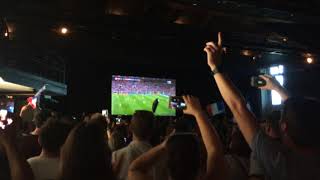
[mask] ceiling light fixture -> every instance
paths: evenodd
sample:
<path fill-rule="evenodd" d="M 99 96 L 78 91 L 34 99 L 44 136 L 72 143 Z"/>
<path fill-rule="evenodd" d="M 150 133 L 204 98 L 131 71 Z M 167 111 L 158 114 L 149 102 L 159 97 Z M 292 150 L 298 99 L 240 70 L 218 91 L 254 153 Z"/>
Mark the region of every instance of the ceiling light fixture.
<path fill-rule="evenodd" d="M 64 35 L 65 35 L 69 32 L 68 28 L 64 27 L 63 26 L 60 30 L 60 33 Z"/>
<path fill-rule="evenodd" d="M 253 52 L 249 50 L 242 50 L 241 53 L 243 56 L 253 56 Z"/>
<path fill-rule="evenodd" d="M 315 60 L 311 57 L 308 57 L 307 56 L 306 61 L 308 64 L 312 64 L 314 61 Z"/>

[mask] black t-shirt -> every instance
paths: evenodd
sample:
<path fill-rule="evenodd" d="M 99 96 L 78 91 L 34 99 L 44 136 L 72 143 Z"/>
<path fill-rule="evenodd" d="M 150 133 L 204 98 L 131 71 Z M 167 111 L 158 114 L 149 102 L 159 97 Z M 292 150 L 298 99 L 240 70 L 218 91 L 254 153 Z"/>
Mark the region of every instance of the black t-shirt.
<path fill-rule="evenodd" d="M 11 179 L 10 172 L 9 164 L 6 156 L 4 152 L 2 152 L 1 148 L 0 150 L 0 180 L 9 180 Z"/>

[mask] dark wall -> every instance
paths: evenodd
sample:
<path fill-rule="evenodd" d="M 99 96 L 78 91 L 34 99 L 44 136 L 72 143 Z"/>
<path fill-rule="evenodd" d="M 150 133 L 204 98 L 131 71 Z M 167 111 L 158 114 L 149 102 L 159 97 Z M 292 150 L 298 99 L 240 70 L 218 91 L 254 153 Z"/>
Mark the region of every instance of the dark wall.
<path fill-rule="evenodd" d="M 314 97 L 320 99 L 320 67 L 315 65 L 310 65 L 308 66 L 304 66 L 300 67 L 294 66 L 290 66 L 288 70 L 285 75 L 286 77 L 286 81 L 287 87 L 291 93 L 292 95 L 301 96 Z"/>
<path fill-rule="evenodd" d="M 106 108 L 111 109 L 111 75 L 127 75 L 153 77 L 166 78 L 172 78 L 177 80 L 177 95 L 191 94 L 199 97 L 204 105 L 221 100 L 220 94 L 216 86 L 207 66 L 205 54 L 200 50 L 196 58 L 191 52 L 189 59 L 186 55 L 182 60 L 178 58 L 178 55 L 168 53 L 167 57 L 160 57 L 165 58 L 162 63 L 156 63 L 162 60 L 156 57 L 148 64 L 144 63 L 133 63 L 139 59 L 129 57 L 121 59 L 117 62 L 111 62 L 101 59 L 91 59 L 100 57 L 95 57 L 90 54 L 85 55 L 85 53 L 77 56 L 73 56 L 68 66 L 68 90 L 69 110 L 73 112 L 90 112 L 99 111 Z M 259 107 L 259 94 L 257 90 L 250 87 L 249 82 L 251 76 L 256 73 L 256 66 L 249 58 L 233 57 L 226 57 L 228 63 L 225 71 L 229 73 L 231 77 L 246 97 L 258 111 Z M 117 58 L 105 56 L 104 59 Z M 141 54 L 145 51 L 137 49 Z M 151 58 L 147 54 L 145 58 Z M 143 54 L 139 57 L 143 58 Z"/>
<path fill-rule="evenodd" d="M 220 94 L 210 74 L 206 62 L 206 57 L 203 51 L 203 46 L 209 39 L 207 34 L 203 32 L 194 33 L 194 31 L 186 32 L 182 35 L 170 36 L 165 35 L 155 38 L 152 31 L 145 31 L 136 38 L 122 35 L 106 36 L 83 36 L 79 34 L 82 38 L 77 41 L 74 40 L 70 49 L 65 51 L 69 60 L 67 69 L 68 91 L 68 108 L 70 112 L 89 112 L 100 111 L 106 108 L 110 109 L 111 99 L 111 75 L 127 75 L 153 77 L 168 78 L 173 78 L 177 80 L 177 90 L 178 95 L 187 94 L 192 94 L 199 97 L 204 105 L 216 101 L 221 100 Z M 257 89 L 250 87 L 250 76 L 256 75 L 261 64 L 275 63 L 284 64 L 284 61 L 289 59 L 272 59 L 268 56 L 254 61 L 248 57 L 240 56 L 239 50 L 231 49 L 225 57 L 225 70 L 253 107 L 256 114 L 259 115 L 260 111 L 260 93 Z M 299 65 L 290 67 L 286 73 L 286 83 L 290 91 L 296 94 L 304 94 L 312 96 L 319 96 L 317 92 L 320 90 L 317 79 L 319 76 L 319 68 L 309 69 L 303 66 Z"/>
<path fill-rule="evenodd" d="M 69 64 L 68 83 L 68 108 L 70 112 L 92 112 L 99 111 L 106 108 L 111 109 L 111 75 L 128 75 L 167 78 L 173 78 L 177 80 L 177 91 L 178 95 L 187 94 L 191 94 L 199 97 L 204 105 L 221 100 L 220 94 L 209 71 L 206 64 L 205 57 L 199 54 L 199 58 L 205 59 L 203 61 L 199 61 L 193 66 L 177 66 L 173 64 L 162 65 L 142 64 L 110 63 L 99 60 L 89 60 L 73 61 Z M 259 116 L 260 114 L 260 91 L 254 88 L 250 87 L 250 77 L 257 74 L 257 67 L 248 59 L 238 57 L 228 57 L 227 62 L 228 66 L 225 70 L 253 107 L 254 112 Z M 299 66 L 292 66 L 288 65 L 285 74 L 285 85 L 292 95 L 306 96 L 320 98 L 320 84 L 319 82 L 320 72 L 318 67 L 312 66 L 314 68 Z M 78 59 L 90 59 L 83 56 L 79 56 Z"/>

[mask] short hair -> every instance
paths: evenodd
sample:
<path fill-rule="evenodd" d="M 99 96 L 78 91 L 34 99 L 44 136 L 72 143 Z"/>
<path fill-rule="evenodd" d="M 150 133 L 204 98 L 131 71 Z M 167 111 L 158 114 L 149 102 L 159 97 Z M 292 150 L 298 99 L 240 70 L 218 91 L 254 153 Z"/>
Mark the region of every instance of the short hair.
<path fill-rule="evenodd" d="M 48 118 L 52 117 L 51 111 L 47 110 L 39 110 L 35 112 L 34 121 L 35 124 L 37 128 L 41 128 L 48 119 Z"/>
<path fill-rule="evenodd" d="M 125 140 L 125 136 L 121 131 L 121 129 L 117 127 L 118 128 L 115 128 L 111 135 L 111 136 L 108 142 L 111 152 L 116 151 L 124 147 L 125 147 L 126 143 Z"/>
<path fill-rule="evenodd" d="M 314 138 L 319 136 L 320 124 L 320 102 L 316 99 L 296 97 L 294 98 L 289 98 L 284 104 L 283 114 L 282 117 L 282 121 L 286 122 L 288 126 L 288 134 L 292 139 L 295 144 L 302 147 L 311 148 L 319 148 L 320 146 L 319 141 L 314 139 Z"/>
<path fill-rule="evenodd" d="M 167 143 L 167 164 L 169 175 L 172 179 L 177 180 L 191 180 L 195 179 L 199 174 L 201 166 L 201 155 L 200 144 L 196 136 L 189 134 L 191 135 L 175 135 L 170 138 Z"/>
<path fill-rule="evenodd" d="M 40 131 L 39 138 L 39 142 L 42 148 L 51 153 L 54 153 L 59 154 L 61 146 L 63 145 L 71 129 L 71 126 L 69 125 L 52 118 L 49 118 L 48 120 L 43 126 Z"/>
<path fill-rule="evenodd" d="M 281 115 L 281 111 L 272 111 L 271 113 L 267 115 L 266 119 L 266 123 L 270 125 L 274 132 L 278 135 L 280 134 L 280 123 Z"/>
<path fill-rule="evenodd" d="M 146 140 L 150 138 L 152 136 L 155 125 L 154 114 L 151 112 L 149 111 L 139 110 L 135 112 L 132 118 L 130 126 L 130 129 L 134 135 L 138 138 L 142 140 Z"/>

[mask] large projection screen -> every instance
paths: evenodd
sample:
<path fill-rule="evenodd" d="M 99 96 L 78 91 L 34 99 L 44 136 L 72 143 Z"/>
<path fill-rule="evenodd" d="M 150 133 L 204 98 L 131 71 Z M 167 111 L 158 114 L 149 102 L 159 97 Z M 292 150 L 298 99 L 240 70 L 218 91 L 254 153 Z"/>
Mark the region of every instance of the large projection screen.
<path fill-rule="evenodd" d="M 155 100 L 157 99 L 159 103 L 156 111 L 154 115 L 161 116 L 176 116 L 176 111 L 169 108 L 169 96 L 176 96 L 176 81 L 172 79 L 167 79 L 153 78 L 143 77 L 127 76 L 113 75 L 112 78 L 112 115 L 131 115 L 137 110 L 145 110 L 152 111 L 152 107 Z"/>

